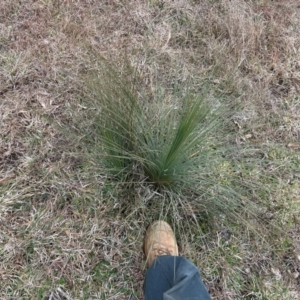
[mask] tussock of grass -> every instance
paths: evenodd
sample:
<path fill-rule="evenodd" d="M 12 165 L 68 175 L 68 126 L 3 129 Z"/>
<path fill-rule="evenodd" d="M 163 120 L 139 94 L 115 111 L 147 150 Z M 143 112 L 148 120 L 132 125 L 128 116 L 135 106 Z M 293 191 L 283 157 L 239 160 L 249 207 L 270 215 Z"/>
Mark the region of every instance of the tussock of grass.
<path fill-rule="evenodd" d="M 257 167 L 263 165 L 263 161 L 259 156 L 260 147 L 233 147 L 227 144 L 234 134 L 228 125 L 232 117 L 225 99 L 208 100 L 209 94 L 203 90 L 201 95 L 195 95 L 177 90 L 173 96 L 161 95 L 150 100 L 136 93 L 137 87 L 130 81 L 124 79 L 124 75 L 116 71 L 113 66 L 99 58 L 97 70 L 84 78 L 80 105 L 81 109 L 72 125 L 67 124 L 64 129 L 68 136 L 79 136 L 79 149 L 87 148 L 82 155 L 82 159 L 86 164 L 85 168 L 91 172 L 104 175 L 111 174 L 110 183 L 122 184 L 128 194 L 128 188 L 134 192 L 138 186 L 149 187 L 151 191 L 161 193 L 162 208 L 164 218 L 170 218 L 180 227 L 171 215 L 177 214 L 181 220 L 191 212 L 192 220 L 198 224 L 221 215 L 226 219 L 243 223 L 243 221 L 254 230 L 261 230 L 251 221 L 245 219 L 246 214 L 254 219 L 260 218 L 261 212 L 269 208 L 268 200 L 260 197 L 258 193 L 271 193 L 268 189 L 260 186 L 259 182 L 265 175 L 261 174 L 255 178 L 252 175 Z M 129 196 L 128 208 L 137 205 Z M 207 213 L 210 218 L 199 215 L 199 207 L 201 213 Z M 122 197 L 122 192 L 115 197 Z M 213 219 L 207 223 L 213 224 Z M 170 205 L 173 209 L 168 212 Z M 211 87 L 210 94 L 214 93 Z"/>
<path fill-rule="evenodd" d="M 87 109 L 87 115 L 83 116 L 89 122 L 85 123 L 79 122 L 79 130 L 84 129 L 83 133 L 86 138 L 84 142 L 90 145 L 99 157 L 99 162 L 107 166 L 107 171 L 118 175 L 122 179 L 122 175 L 126 177 L 140 175 L 156 186 L 170 186 L 174 188 L 189 182 L 193 176 L 193 166 L 200 166 L 201 156 L 205 157 L 205 148 L 209 134 L 220 121 L 222 116 L 213 116 L 208 105 L 204 100 L 204 96 L 187 96 L 181 103 L 178 99 L 168 100 L 174 102 L 169 104 L 162 100 L 157 100 L 156 105 L 149 103 L 147 99 L 139 100 L 136 94 L 131 88 L 131 83 L 120 79 L 120 75 L 113 71 L 107 71 L 111 66 L 104 64 L 99 66 L 105 75 L 89 79 L 87 93 L 83 97 L 89 99 L 83 102 Z M 139 166 L 142 173 L 136 175 L 135 166 Z"/>

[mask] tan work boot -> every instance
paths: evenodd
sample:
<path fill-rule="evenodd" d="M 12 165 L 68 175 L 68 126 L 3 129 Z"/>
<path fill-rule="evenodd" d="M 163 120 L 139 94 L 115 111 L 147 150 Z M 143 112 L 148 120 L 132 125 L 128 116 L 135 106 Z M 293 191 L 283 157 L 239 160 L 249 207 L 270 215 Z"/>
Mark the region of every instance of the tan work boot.
<path fill-rule="evenodd" d="M 173 231 L 171 227 L 167 222 L 163 221 L 156 221 L 151 224 L 148 228 L 146 232 L 144 243 L 144 252 L 146 257 L 147 267 L 150 267 L 153 262 L 157 256 L 166 255 L 178 256 L 178 248 L 175 236 Z"/>

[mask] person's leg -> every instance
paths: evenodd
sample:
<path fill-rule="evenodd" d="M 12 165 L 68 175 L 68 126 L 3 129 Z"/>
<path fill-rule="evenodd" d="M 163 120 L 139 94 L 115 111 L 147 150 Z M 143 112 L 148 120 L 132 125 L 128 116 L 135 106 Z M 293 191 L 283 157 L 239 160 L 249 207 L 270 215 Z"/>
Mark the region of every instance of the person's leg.
<path fill-rule="evenodd" d="M 207 300 L 211 299 L 201 279 L 199 271 L 197 267 L 185 258 L 178 256 L 178 246 L 172 229 L 168 223 L 161 221 L 155 221 L 147 230 L 144 245 L 144 250 L 147 260 L 147 264 L 148 268 L 144 284 L 144 288 L 145 300 Z"/>
<path fill-rule="evenodd" d="M 167 256 L 158 256 L 147 271 L 144 286 L 144 290 L 145 300 L 211 300 L 206 288 L 202 282 L 198 268 L 184 257 L 165 255 Z"/>

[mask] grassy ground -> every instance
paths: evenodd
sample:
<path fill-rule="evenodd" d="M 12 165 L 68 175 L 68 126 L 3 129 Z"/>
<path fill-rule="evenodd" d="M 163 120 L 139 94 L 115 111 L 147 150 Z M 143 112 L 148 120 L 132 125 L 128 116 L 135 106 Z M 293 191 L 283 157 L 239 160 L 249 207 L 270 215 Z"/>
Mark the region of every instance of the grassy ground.
<path fill-rule="evenodd" d="M 204 281 L 214 299 L 300 299 L 300 220 L 299 215 L 300 179 L 300 37 L 300 7 L 297 1 L 244 1 L 240 0 L 166 1 L 48 1 L 38 0 L 12 1 L 0 0 L 0 242 L 0 299 L 129 299 L 131 294 L 142 300 L 142 286 L 145 270 L 141 248 L 145 228 L 160 215 L 159 194 L 142 184 L 127 192 L 119 184 L 112 184 L 104 174 L 83 167 L 82 155 L 83 151 L 54 124 L 73 124 L 82 108 L 78 100 L 77 86 L 82 74 L 98 65 L 91 53 L 97 53 L 124 70 L 126 60 L 138 71 L 141 91 L 151 99 L 156 95 L 172 96 L 177 88 L 187 86 L 196 94 L 204 83 L 214 87 L 212 96 L 221 95 L 236 103 L 228 144 L 237 147 L 256 147 L 263 163 L 253 166 L 239 165 L 240 177 L 260 181 L 262 188 L 253 193 L 253 198 L 261 198 L 270 204 L 261 212 L 260 223 L 249 218 L 248 224 L 218 218 L 203 223 L 205 238 L 191 225 L 186 239 L 178 232 L 181 253 L 187 256 L 201 269 Z M 182 231 L 187 228 L 189 219 L 177 217 Z M 249 229 L 254 225 L 266 233 L 267 239 Z"/>

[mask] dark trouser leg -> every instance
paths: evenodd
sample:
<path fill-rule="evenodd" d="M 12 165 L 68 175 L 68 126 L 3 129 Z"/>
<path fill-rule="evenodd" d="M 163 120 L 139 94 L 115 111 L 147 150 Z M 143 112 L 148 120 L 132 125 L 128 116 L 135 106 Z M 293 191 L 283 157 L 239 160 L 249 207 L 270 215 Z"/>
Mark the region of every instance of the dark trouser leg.
<path fill-rule="evenodd" d="M 199 271 L 197 267 L 184 257 L 166 255 L 166 256 L 158 256 L 149 269 L 147 270 L 144 285 L 144 290 L 145 300 L 211 300 L 211 298 L 201 279 Z"/>

